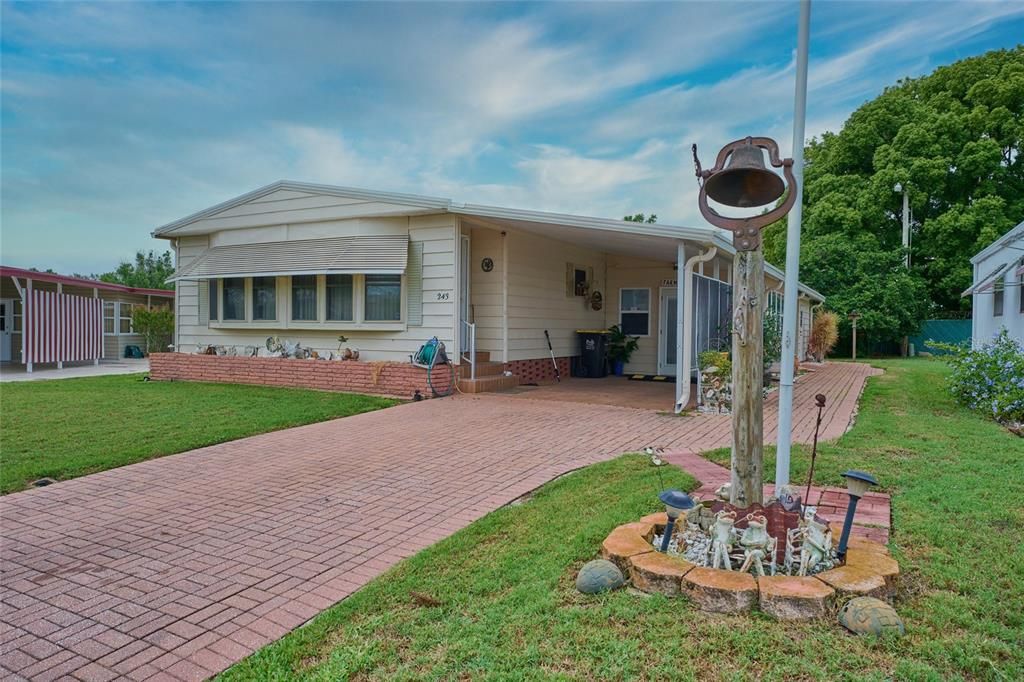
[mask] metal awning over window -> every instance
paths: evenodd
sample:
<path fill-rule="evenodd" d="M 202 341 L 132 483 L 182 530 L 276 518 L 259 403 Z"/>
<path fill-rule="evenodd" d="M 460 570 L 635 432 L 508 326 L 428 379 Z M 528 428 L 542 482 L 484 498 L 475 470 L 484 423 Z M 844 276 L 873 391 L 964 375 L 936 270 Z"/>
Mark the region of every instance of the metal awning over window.
<path fill-rule="evenodd" d="M 403 274 L 406 268 L 408 257 L 408 234 L 396 235 L 354 236 L 317 239 L 243 244 L 211 247 L 190 263 L 178 270 L 169 281 L 237 277 L 317 274 Z"/>
<path fill-rule="evenodd" d="M 1004 263 L 978 282 L 962 292 L 961 296 L 964 297 L 972 295 L 976 293 L 980 293 L 988 289 L 992 288 L 996 280 L 1003 276 L 1004 272 L 1010 267 L 1010 263 Z"/>

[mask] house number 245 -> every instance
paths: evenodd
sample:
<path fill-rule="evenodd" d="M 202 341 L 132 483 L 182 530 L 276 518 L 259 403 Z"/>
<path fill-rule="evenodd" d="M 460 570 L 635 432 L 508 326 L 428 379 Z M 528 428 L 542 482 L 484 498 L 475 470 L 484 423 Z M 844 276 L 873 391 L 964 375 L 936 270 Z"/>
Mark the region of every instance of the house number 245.
<path fill-rule="evenodd" d="M 436 295 L 436 299 L 439 301 L 445 301 L 449 299 L 449 292 L 438 292 Z"/>

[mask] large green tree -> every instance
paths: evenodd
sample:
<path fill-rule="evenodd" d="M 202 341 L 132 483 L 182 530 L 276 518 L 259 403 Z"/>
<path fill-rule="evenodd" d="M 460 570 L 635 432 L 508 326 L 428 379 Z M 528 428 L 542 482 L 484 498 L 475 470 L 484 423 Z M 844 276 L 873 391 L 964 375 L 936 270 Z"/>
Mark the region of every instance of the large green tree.
<path fill-rule="evenodd" d="M 135 255 L 134 261 L 122 261 L 114 271 L 99 275 L 98 279 L 105 282 L 115 283 L 133 287 L 161 289 L 174 289 L 173 283 L 168 283 L 167 279 L 172 276 L 174 271 L 172 255 L 169 250 L 157 256 L 152 250 L 147 253 L 139 250 Z"/>
<path fill-rule="evenodd" d="M 923 78 L 902 80 L 856 110 L 838 133 L 827 133 L 806 147 L 801 279 L 823 292 L 839 313 L 852 304 L 864 315 L 858 325 L 891 340 L 911 331 L 929 311 L 910 295 L 919 295 L 934 310 L 964 310 L 971 304 L 959 294 L 972 283 L 969 258 L 1024 218 L 1024 159 L 1021 154 L 1024 137 L 1024 46 L 996 51 L 940 68 Z M 912 215 L 912 265 L 910 273 L 899 267 L 902 257 L 902 195 L 893 190 L 897 183 L 908 188 Z M 781 266 L 785 258 L 785 221 L 767 228 L 764 247 L 769 261 Z"/>

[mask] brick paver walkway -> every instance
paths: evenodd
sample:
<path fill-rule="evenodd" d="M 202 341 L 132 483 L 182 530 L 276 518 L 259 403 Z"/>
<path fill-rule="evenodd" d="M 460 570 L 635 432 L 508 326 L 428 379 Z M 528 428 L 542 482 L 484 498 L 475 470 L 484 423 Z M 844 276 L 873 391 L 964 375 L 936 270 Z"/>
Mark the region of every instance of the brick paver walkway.
<path fill-rule="evenodd" d="M 674 417 L 646 410 L 486 395 L 427 401 L 212 446 L 0 498 L 0 671 L 6 679 L 50 680 L 70 675 L 80 679 L 201 679 L 221 670 L 347 596 L 392 565 L 564 472 L 647 445 L 700 450 L 729 443 L 728 417 Z M 813 427 L 813 394 L 823 392 L 830 396 L 825 437 L 839 436 L 848 425 L 863 382 L 874 371 L 863 365 L 836 363 L 803 377 L 796 386 L 795 437 L 807 441 Z M 775 419 L 771 399 L 765 417 Z"/>

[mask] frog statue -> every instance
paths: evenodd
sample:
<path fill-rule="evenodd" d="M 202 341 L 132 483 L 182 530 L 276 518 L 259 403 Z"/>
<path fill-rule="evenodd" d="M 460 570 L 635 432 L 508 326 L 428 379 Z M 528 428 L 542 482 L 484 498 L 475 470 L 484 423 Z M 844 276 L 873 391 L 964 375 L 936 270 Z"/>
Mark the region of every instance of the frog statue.
<path fill-rule="evenodd" d="M 729 554 L 732 548 L 734 539 L 733 532 L 736 516 L 735 512 L 722 510 L 716 514 L 713 529 L 712 553 L 711 568 L 732 570 Z"/>
<path fill-rule="evenodd" d="M 775 540 L 767 533 L 767 518 L 759 514 L 751 514 L 747 517 L 748 527 L 742 531 L 739 542 L 744 551 L 745 560 L 741 567 L 741 572 L 746 572 L 753 568 L 755 574 L 761 577 L 765 576 L 764 565 L 764 559 L 774 557 L 775 547 Z"/>
<path fill-rule="evenodd" d="M 800 550 L 800 562 L 798 575 L 806 576 L 811 569 L 829 556 L 832 548 L 832 537 L 830 525 L 815 520 L 811 514 L 805 518 L 806 523 L 804 531 L 803 540 Z"/>

